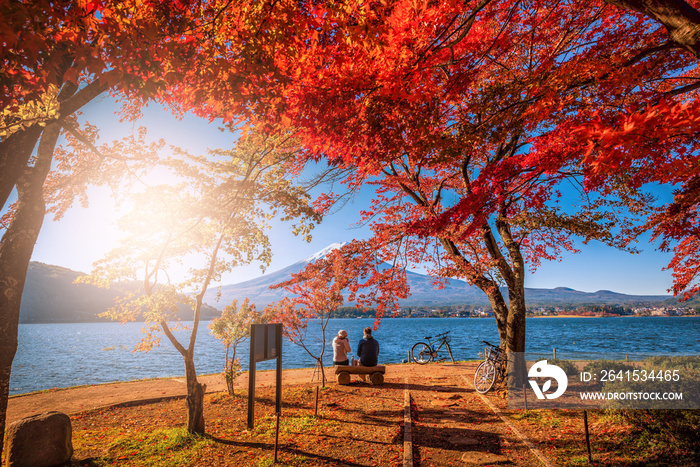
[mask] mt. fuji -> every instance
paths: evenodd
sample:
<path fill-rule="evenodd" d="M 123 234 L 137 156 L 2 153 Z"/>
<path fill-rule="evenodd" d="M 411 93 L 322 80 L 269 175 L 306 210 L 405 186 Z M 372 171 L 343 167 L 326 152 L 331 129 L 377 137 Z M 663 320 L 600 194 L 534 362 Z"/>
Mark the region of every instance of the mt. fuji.
<path fill-rule="evenodd" d="M 247 297 L 259 308 L 282 299 L 287 292 L 283 289 L 270 289 L 269 286 L 291 279 L 291 275 L 301 271 L 310 263 L 322 258 L 335 249 L 342 247 L 345 243 L 334 243 L 309 257 L 277 271 L 266 274 L 258 278 L 234 284 L 224 285 L 219 288 L 209 288 L 204 297 L 205 302 L 217 308 L 222 308 L 236 299 L 240 302 Z M 216 295 L 220 290 L 221 298 L 216 303 Z"/>
<path fill-rule="evenodd" d="M 282 299 L 287 292 L 283 289 L 269 289 L 270 286 L 290 279 L 292 273 L 298 273 L 309 263 L 326 256 L 330 251 L 342 247 L 345 243 L 334 243 L 311 256 L 284 268 L 251 280 L 209 289 L 205 295 L 205 302 L 212 306 L 221 309 L 236 299 L 240 302 L 247 297 L 257 306 L 261 307 Z M 403 306 L 490 305 L 487 297 L 481 290 L 460 280 L 450 279 L 444 289 L 436 289 L 430 276 L 413 272 L 407 271 L 407 278 L 410 289 L 410 296 L 398 303 Z M 620 304 L 646 302 L 661 302 L 670 298 L 669 296 L 633 296 L 603 290 L 591 293 L 583 292 L 564 287 L 558 287 L 554 289 L 542 289 L 526 288 L 525 292 L 528 305 L 597 304 Z M 219 301 L 215 301 L 219 289 L 221 294 Z M 508 298 L 505 289 L 503 294 Z"/>

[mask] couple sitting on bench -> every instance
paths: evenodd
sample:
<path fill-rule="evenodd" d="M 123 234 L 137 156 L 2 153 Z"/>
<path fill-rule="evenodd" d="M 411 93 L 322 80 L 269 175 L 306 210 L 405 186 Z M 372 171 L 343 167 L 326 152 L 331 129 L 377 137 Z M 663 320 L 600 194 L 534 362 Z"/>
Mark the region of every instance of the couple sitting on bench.
<path fill-rule="evenodd" d="M 378 362 L 379 344 L 372 336 L 372 330 L 369 326 L 364 329 L 364 338 L 359 342 L 358 347 L 357 354 L 360 358 L 360 365 L 368 367 L 372 367 L 376 366 Z M 346 330 L 340 330 L 333 341 L 334 357 L 334 365 L 351 365 L 347 354 L 351 349 Z"/>
<path fill-rule="evenodd" d="M 353 357 L 353 364 L 351 365 L 347 355 L 351 350 L 347 337 L 347 332 L 343 330 L 339 332 L 337 337 L 333 340 L 335 373 L 336 373 L 338 384 L 344 385 L 350 383 L 351 378 L 351 374 L 358 374 L 363 381 L 367 381 L 369 374 L 369 382 L 373 385 L 383 384 L 386 367 L 377 365 L 379 349 L 379 344 L 372 336 L 372 329 L 368 327 L 364 329 L 364 338 L 359 342 L 357 354 L 360 358 L 358 363 Z"/>

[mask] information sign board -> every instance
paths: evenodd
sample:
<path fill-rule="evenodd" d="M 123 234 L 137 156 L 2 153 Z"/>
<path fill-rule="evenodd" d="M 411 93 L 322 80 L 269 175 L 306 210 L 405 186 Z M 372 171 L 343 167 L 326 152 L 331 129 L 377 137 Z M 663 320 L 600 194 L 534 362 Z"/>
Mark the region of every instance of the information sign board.
<path fill-rule="evenodd" d="M 277 359 L 276 372 L 276 411 L 278 418 L 281 410 L 282 348 L 282 323 L 274 323 L 272 324 L 251 324 L 250 341 L 249 387 L 248 408 L 248 428 L 252 429 L 254 425 L 255 376 L 257 362 Z"/>

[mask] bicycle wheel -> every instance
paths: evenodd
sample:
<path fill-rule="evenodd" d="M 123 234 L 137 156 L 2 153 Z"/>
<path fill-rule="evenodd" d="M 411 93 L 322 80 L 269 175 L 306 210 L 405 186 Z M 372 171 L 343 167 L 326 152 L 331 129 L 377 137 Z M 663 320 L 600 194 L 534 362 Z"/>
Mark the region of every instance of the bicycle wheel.
<path fill-rule="evenodd" d="M 496 380 L 497 374 L 496 369 L 492 362 L 488 361 L 484 361 L 478 366 L 474 376 L 474 386 L 477 392 L 484 394 L 488 392 L 493 386 Z"/>
<path fill-rule="evenodd" d="M 419 342 L 412 347 L 411 351 L 411 355 L 414 361 L 419 364 L 426 364 L 432 360 L 432 355 L 431 350 L 429 345 L 421 342 Z"/>

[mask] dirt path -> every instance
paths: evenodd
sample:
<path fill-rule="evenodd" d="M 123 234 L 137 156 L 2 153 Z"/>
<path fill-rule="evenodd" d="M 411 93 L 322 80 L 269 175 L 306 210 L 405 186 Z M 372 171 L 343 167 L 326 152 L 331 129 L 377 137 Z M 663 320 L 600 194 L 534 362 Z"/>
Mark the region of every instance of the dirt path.
<path fill-rule="evenodd" d="M 186 396 L 185 377 L 174 378 L 154 379 L 96 385 L 62 389 L 54 389 L 46 391 L 15 396 L 11 397 L 8 404 L 7 423 L 29 416 L 53 410 L 71 414 L 109 406 L 153 402 L 160 400 Z M 308 383 L 313 375 L 313 369 L 292 369 L 283 371 L 283 385 L 290 385 Z M 207 386 L 206 393 L 226 392 L 225 382 L 221 374 L 199 375 L 197 380 Z M 256 387 L 262 387 L 275 385 L 275 370 L 257 371 L 256 378 Z M 248 388 L 248 373 L 244 373 L 237 380 L 237 388 Z M 332 369 L 328 369 L 327 377 L 331 376 Z"/>
<path fill-rule="evenodd" d="M 108 406 L 155 401 L 169 398 L 182 397 L 186 395 L 185 379 L 183 377 L 112 383 L 64 389 L 57 389 L 11 397 L 8 404 L 7 423 L 29 416 L 53 410 L 71 414 Z M 292 385 L 310 383 L 314 372 L 312 368 L 292 369 L 283 371 L 283 385 Z M 396 364 L 387 366 L 387 372 L 396 378 L 419 377 L 427 368 L 414 365 Z M 225 392 L 226 386 L 221 374 L 199 376 L 198 380 L 207 386 L 207 393 Z M 256 378 L 256 386 L 261 387 L 275 385 L 275 370 L 257 371 Z M 248 389 L 248 374 L 244 373 L 236 381 L 237 388 Z M 327 368 L 326 377 L 334 381 L 333 368 Z"/>
<path fill-rule="evenodd" d="M 435 367 L 420 379 L 414 378 L 409 386 L 411 394 L 413 426 L 413 457 L 415 465 L 474 465 L 495 465 L 536 466 L 541 464 L 526 445 L 520 440 L 484 402 L 467 382 L 472 380 L 476 364 L 460 364 L 453 366 L 448 364 Z M 458 371 L 450 370 L 456 366 Z"/>

